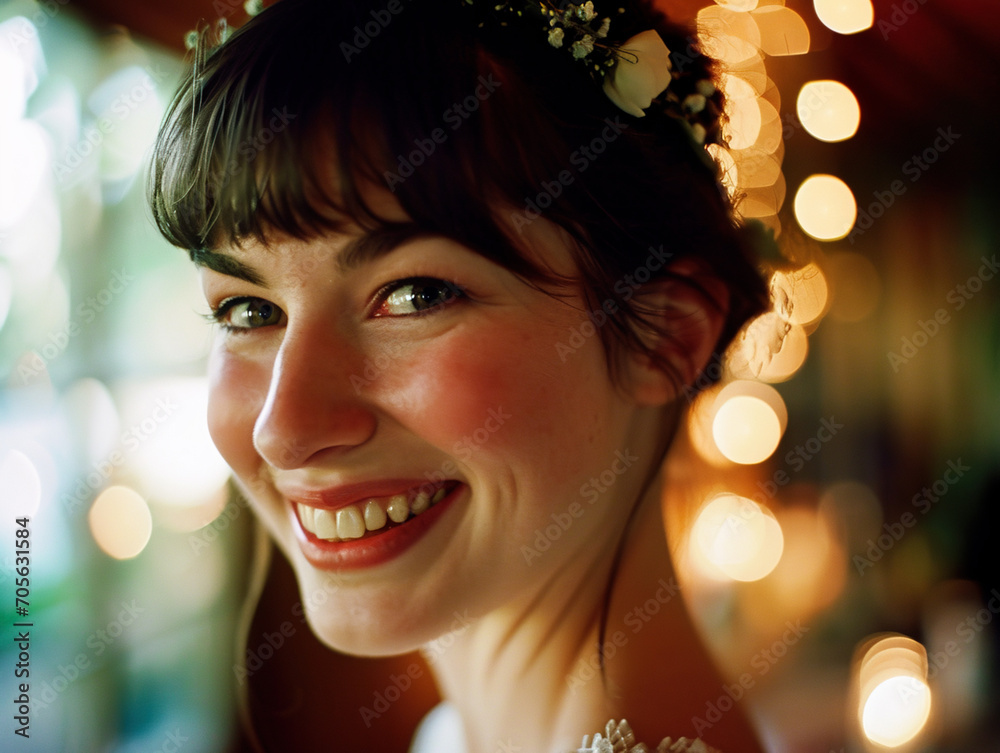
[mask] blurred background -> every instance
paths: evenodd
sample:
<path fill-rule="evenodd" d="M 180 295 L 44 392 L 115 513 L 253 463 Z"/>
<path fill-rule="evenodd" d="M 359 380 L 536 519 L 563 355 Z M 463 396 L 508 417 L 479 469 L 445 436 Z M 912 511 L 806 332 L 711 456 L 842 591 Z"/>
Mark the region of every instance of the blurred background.
<path fill-rule="evenodd" d="M 729 109 L 729 149 L 713 149 L 742 213 L 776 235 L 790 260 L 771 280 L 775 311 L 756 320 L 716 368 L 722 381 L 695 399 L 671 467 L 687 525 L 671 527 L 685 593 L 732 684 L 706 703 L 706 723 L 739 702 L 751 709 L 769 751 L 1000 751 L 997 650 L 1000 580 L 992 503 L 1000 496 L 1000 251 L 995 124 L 1000 113 L 1000 29 L 993 0 L 681 0 L 660 2 L 671 15 L 696 22 L 709 51 L 721 59 Z M 264 569 L 260 608 L 243 614 L 246 594 L 255 588 L 253 525 L 207 435 L 205 361 L 211 332 L 196 277 L 184 253 L 167 245 L 153 229 L 142 193 L 148 151 L 166 104 L 189 61 L 184 39 L 198 26 L 241 25 L 248 12 L 238 0 L 133 3 L 126 0 L 0 0 L 0 476 L 4 636 L 30 627 L 31 738 L 16 738 L 18 706 L 4 716 L 0 749 L 40 751 L 250 751 L 238 721 L 241 705 L 253 716 L 266 751 L 405 750 L 412 727 L 436 699 L 420 657 L 368 662 L 337 656 L 317 645 L 303 622 L 293 578 L 280 558 Z M 5 698 L 16 699 L 21 646 L 5 636 L 0 653 Z M 30 592 L 18 592 L 15 540 L 30 542 Z"/>

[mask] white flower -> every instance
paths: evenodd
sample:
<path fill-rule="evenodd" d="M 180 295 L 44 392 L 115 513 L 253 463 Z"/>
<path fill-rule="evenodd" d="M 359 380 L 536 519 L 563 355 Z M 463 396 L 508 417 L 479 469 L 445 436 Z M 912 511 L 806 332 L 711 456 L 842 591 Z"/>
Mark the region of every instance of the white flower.
<path fill-rule="evenodd" d="M 574 58 L 577 59 L 584 58 L 592 52 L 594 47 L 594 38 L 589 35 L 585 35 L 582 39 L 573 43 L 571 50 Z"/>
<path fill-rule="evenodd" d="M 592 0 L 588 0 L 588 2 L 576 7 L 576 14 L 581 21 L 588 22 L 594 18 L 596 14 Z"/>
<path fill-rule="evenodd" d="M 701 112 L 705 107 L 707 103 L 707 100 L 705 96 L 699 93 L 692 93 L 685 98 L 682 104 L 684 111 L 689 113 L 696 114 Z"/>
<path fill-rule="evenodd" d="M 671 66 L 668 49 L 656 30 L 647 30 L 634 36 L 621 45 L 621 52 L 614 68 L 605 78 L 604 91 L 616 106 L 635 117 L 644 117 L 643 110 L 649 107 L 652 101 L 668 87 L 671 80 Z"/>
<path fill-rule="evenodd" d="M 564 30 L 558 27 L 550 30 L 548 36 L 548 41 L 550 45 L 556 48 L 560 48 L 563 44 Z"/>
<path fill-rule="evenodd" d="M 610 28 L 610 18 L 606 17 L 602 21 L 601 27 L 597 30 L 596 34 L 598 38 L 602 38 L 606 37 Z"/>

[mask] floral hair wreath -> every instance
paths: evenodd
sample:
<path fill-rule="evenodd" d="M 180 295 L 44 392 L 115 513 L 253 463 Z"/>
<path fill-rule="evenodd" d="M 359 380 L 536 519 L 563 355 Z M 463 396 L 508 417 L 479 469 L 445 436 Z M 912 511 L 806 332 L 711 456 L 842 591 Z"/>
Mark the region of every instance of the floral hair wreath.
<path fill-rule="evenodd" d="M 464 4 L 491 14 L 501 26 L 527 18 L 538 23 L 539 38 L 544 37 L 551 47 L 566 50 L 571 57 L 583 65 L 613 103 L 629 115 L 640 119 L 656 100 L 665 113 L 675 118 L 685 126 L 693 142 L 699 146 L 715 142 L 720 110 L 712 100 L 717 91 L 715 83 L 707 78 L 690 82 L 692 76 L 671 63 L 672 53 L 655 30 L 646 30 L 619 44 L 606 41 L 613 20 L 608 16 L 600 17 L 592 0 L 577 4 L 569 3 L 557 8 L 550 0 L 463 0 Z M 196 75 L 211 43 L 206 44 L 210 30 L 217 44 L 223 44 L 231 31 L 226 19 L 222 17 L 213 29 L 192 30 L 185 35 L 185 47 L 195 52 L 194 66 Z M 244 9 L 249 16 L 255 16 L 264 9 L 264 0 L 245 0 Z M 687 93 L 678 93 L 678 89 L 686 89 Z"/>
<path fill-rule="evenodd" d="M 663 111 L 683 122 L 695 144 L 703 145 L 714 132 L 719 113 L 709 100 L 717 92 L 714 82 L 708 79 L 698 79 L 683 98 L 674 82 L 691 76 L 672 64 L 671 52 L 655 30 L 646 30 L 619 44 L 606 42 L 612 23 L 611 16 L 601 17 L 591 0 L 580 4 L 566 4 L 560 9 L 547 0 L 464 0 L 465 4 L 486 8 L 501 26 L 509 26 L 511 21 L 537 23 L 539 39 L 545 39 L 551 47 L 564 50 L 585 68 L 616 106 L 634 117 L 642 117 L 655 101 L 662 106 Z"/>

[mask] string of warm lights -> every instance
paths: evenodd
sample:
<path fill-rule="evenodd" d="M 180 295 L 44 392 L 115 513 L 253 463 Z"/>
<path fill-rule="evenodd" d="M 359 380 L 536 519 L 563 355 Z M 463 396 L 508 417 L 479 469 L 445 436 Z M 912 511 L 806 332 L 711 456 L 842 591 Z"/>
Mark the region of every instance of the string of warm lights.
<path fill-rule="evenodd" d="M 738 494 L 728 488 L 713 488 L 705 494 L 686 541 L 686 568 L 697 578 L 720 584 L 762 582 L 754 598 L 770 600 L 770 609 L 752 611 L 815 610 L 834 599 L 845 584 L 846 557 L 844 544 L 831 522 L 865 501 L 865 515 L 881 522 L 879 506 L 870 489 L 859 484 L 830 487 L 813 509 L 800 505 L 783 509 L 778 504 L 779 491 L 791 479 L 783 469 L 769 476 L 760 470 L 780 446 L 787 422 L 787 410 L 779 392 L 769 385 L 790 379 L 804 364 L 808 351 L 808 336 L 831 309 L 840 321 L 858 321 L 871 312 L 878 294 L 878 279 L 871 262 L 855 253 L 838 253 L 819 264 L 812 261 L 796 269 L 775 272 L 771 281 L 772 310 L 750 323 L 727 356 L 720 383 L 697 397 L 689 414 L 688 435 L 693 450 L 741 488 L 747 477 L 739 468 L 757 469 L 754 491 Z M 759 220 L 781 234 L 778 215 L 786 197 L 781 164 L 784 153 L 779 91 L 767 74 L 765 57 L 807 53 L 810 42 L 806 22 L 780 1 L 718 0 L 698 14 L 699 33 L 706 50 L 723 62 L 722 86 L 728 101 L 728 147 L 711 147 L 741 216 Z M 914 640 L 896 635 L 865 639 L 853 667 L 857 715 L 852 725 L 864 747 L 880 750 L 908 745 L 925 729 L 932 707 L 926 650 Z M 847 237 L 857 219 L 857 205 L 851 188 L 835 174 L 812 174 L 797 187 L 792 204 L 794 219 L 808 237 L 827 244 Z M 802 85 L 794 104 L 800 126 L 814 139 L 832 143 L 846 141 L 856 134 L 862 117 L 858 101 L 848 86 L 836 80 L 814 80 Z M 814 0 L 817 19 L 836 34 L 853 34 L 872 27 L 875 12 L 870 0 Z M 804 466 L 817 452 L 807 442 L 784 456 L 792 468 Z M 827 274 L 852 292 L 834 309 Z M 813 440 L 818 448 L 824 440 L 822 426 Z M 830 438 L 837 426 L 825 427 Z"/>

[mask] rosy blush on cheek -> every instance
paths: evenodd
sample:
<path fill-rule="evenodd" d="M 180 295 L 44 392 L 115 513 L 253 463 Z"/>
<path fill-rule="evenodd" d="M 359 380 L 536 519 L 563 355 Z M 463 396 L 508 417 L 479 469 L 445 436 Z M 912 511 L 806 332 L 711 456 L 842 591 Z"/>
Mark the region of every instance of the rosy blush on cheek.
<path fill-rule="evenodd" d="M 476 457 L 475 464 L 504 455 L 513 462 L 552 463 L 551 471 L 568 464 L 561 449 L 565 436 L 592 432 L 585 407 L 591 400 L 587 393 L 596 386 L 586 372 L 602 374 L 605 368 L 598 340 L 590 344 L 597 350 L 579 353 L 574 362 L 560 361 L 556 346 L 566 329 L 542 324 L 536 320 L 473 328 L 419 346 L 419 357 L 407 360 L 405 368 L 385 372 L 371 387 L 370 398 L 386 408 L 400 424 L 460 462 Z M 560 450 L 547 460 L 556 444 Z"/>
<path fill-rule="evenodd" d="M 406 366 L 392 374 L 386 374 L 372 386 L 371 397 L 411 431 L 449 454 L 466 437 L 481 436 L 487 422 L 495 428 L 497 421 L 489 419 L 502 407 L 508 414 L 512 406 L 505 403 L 516 402 L 518 385 L 512 374 L 500 364 L 509 358 L 505 345 L 494 338 L 486 339 L 471 334 L 467 336 L 452 336 L 421 347 L 417 358 L 407 361 Z"/>

